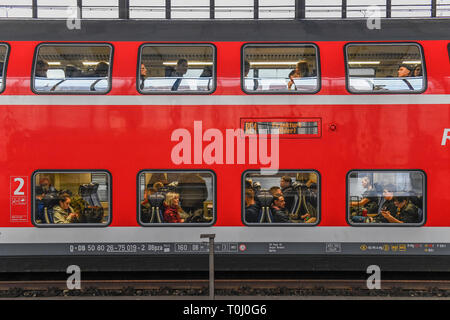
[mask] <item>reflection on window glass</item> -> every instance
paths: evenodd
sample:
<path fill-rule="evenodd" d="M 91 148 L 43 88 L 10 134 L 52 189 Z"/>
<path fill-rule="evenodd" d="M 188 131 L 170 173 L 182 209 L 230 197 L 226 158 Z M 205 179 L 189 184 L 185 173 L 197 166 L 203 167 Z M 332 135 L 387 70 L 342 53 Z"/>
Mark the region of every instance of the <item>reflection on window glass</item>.
<path fill-rule="evenodd" d="M 138 83 L 139 91 L 147 93 L 159 93 L 164 92 L 168 93 L 187 92 L 202 92 L 206 93 L 214 90 L 214 50 L 212 46 L 201 45 L 197 46 L 176 45 L 170 46 L 151 45 L 143 47 L 141 51 L 140 68 L 140 74 Z"/>
<path fill-rule="evenodd" d="M 77 173 L 71 172 L 42 172 L 35 175 L 33 180 L 34 186 L 34 220 L 36 224 L 57 225 L 80 224 L 107 224 L 110 219 L 110 189 L 109 174 L 102 172 L 81 172 Z"/>
<path fill-rule="evenodd" d="M 150 223 L 176 223 L 180 224 L 199 223 L 208 224 L 213 221 L 215 212 L 214 195 L 214 185 L 215 183 L 213 174 L 209 172 L 178 172 L 180 171 L 154 172 L 148 171 L 140 174 L 139 179 L 139 185 L 140 221 L 145 224 Z"/>
<path fill-rule="evenodd" d="M 423 173 L 419 171 L 386 172 L 378 171 L 358 171 L 349 173 L 348 186 L 349 194 L 348 207 L 349 220 L 353 223 L 421 224 L 424 220 L 424 206 L 425 178 Z"/>
<path fill-rule="evenodd" d="M 7 53 L 8 49 L 6 45 L 0 45 L 0 91 L 2 91 L 4 87 L 4 78 L 5 74 L 6 64 Z"/>
<path fill-rule="evenodd" d="M 349 45 L 347 48 L 347 69 L 349 89 L 352 92 L 419 92 L 423 90 L 425 86 L 423 64 L 423 59 L 418 45 Z"/>
<path fill-rule="evenodd" d="M 245 223 L 284 223 L 307 224 L 314 224 L 318 222 L 319 196 L 319 177 L 316 172 L 308 171 L 281 171 L 274 175 L 261 175 L 261 172 L 248 172 L 245 176 L 244 197 L 243 195 L 245 209 L 244 216 Z"/>
<path fill-rule="evenodd" d="M 248 92 L 256 92 L 267 91 L 272 92 L 303 93 L 313 92 L 319 89 L 318 70 L 317 55 L 315 46 L 310 45 L 270 46 L 248 45 L 244 48 L 243 74 L 244 82 L 244 90 Z"/>
<path fill-rule="evenodd" d="M 37 58 L 35 62 L 34 79 L 34 90 L 39 93 L 77 92 L 96 93 L 106 93 L 109 89 L 109 84 L 111 57 L 111 47 L 107 45 L 91 45 L 87 46 L 77 45 L 41 45 L 38 51 Z"/>

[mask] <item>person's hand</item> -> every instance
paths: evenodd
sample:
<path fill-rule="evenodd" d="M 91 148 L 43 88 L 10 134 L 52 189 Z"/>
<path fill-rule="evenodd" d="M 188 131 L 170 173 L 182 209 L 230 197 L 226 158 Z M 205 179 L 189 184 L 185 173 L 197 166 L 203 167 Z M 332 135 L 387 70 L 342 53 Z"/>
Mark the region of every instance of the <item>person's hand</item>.
<path fill-rule="evenodd" d="M 388 219 L 390 216 L 391 218 L 391 216 L 389 211 L 381 211 L 381 215 L 382 214 L 384 218 Z"/>

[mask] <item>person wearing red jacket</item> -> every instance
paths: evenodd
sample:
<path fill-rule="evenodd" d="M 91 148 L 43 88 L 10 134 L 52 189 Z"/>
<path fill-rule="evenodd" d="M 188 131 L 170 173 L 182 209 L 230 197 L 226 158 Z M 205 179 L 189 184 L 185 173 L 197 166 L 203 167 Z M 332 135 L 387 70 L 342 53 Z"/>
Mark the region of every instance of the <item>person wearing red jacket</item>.
<path fill-rule="evenodd" d="M 178 213 L 182 212 L 182 210 L 179 204 L 180 200 L 179 199 L 179 193 L 170 192 L 166 194 L 166 198 L 163 204 L 164 206 L 164 211 L 163 216 L 165 224 L 166 223 L 183 223 L 185 219 L 181 219 L 180 214 Z"/>

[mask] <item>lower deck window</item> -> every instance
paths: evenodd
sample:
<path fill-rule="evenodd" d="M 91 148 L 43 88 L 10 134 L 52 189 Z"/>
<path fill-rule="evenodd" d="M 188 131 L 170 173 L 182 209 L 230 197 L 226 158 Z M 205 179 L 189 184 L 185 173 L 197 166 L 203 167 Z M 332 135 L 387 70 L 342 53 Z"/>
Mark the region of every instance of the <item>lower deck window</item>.
<path fill-rule="evenodd" d="M 425 174 L 421 171 L 353 171 L 349 173 L 347 182 L 348 194 L 348 219 L 351 224 L 365 224 L 369 223 L 374 224 L 411 225 L 421 225 L 425 220 Z"/>
<path fill-rule="evenodd" d="M 319 186 L 320 182 L 318 173 L 313 171 L 281 171 L 273 175 L 262 175 L 260 171 L 249 171 L 244 175 L 243 214 L 243 219 L 246 224 L 253 224 L 272 223 L 279 224 L 316 225 L 319 221 Z"/>
<path fill-rule="evenodd" d="M 213 224 L 215 216 L 215 177 L 213 173 L 208 171 L 145 171 L 140 173 L 139 178 L 139 219 L 142 224 L 147 225 L 165 225 L 169 224 L 178 225 L 205 224 Z"/>
<path fill-rule="evenodd" d="M 108 224 L 111 218 L 110 185 L 110 177 L 108 173 L 100 171 L 90 172 L 55 172 L 46 171 L 35 173 L 33 177 L 33 193 L 34 223 L 40 226 L 69 226 L 84 225 L 88 224 L 104 226 Z"/>

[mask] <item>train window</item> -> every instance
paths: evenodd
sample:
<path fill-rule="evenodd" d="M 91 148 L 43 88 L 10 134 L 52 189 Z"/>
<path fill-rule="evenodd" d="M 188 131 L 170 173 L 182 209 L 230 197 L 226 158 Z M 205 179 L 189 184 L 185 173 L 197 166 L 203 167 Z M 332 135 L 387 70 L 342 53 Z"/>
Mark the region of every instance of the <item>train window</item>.
<path fill-rule="evenodd" d="M 111 220 L 111 181 L 110 174 L 104 171 L 84 171 L 80 172 L 56 171 L 40 171 L 33 174 L 33 222 L 38 226 L 84 226 L 88 225 L 99 226 L 107 226 Z"/>
<path fill-rule="evenodd" d="M 320 87 L 319 75 L 318 50 L 316 46 L 311 44 L 271 45 L 266 45 L 252 44 L 243 46 L 242 76 L 243 82 L 242 81 L 243 90 L 247 93 L 272 92 L 273 93 L 314 93 L 318 91 Z"/>
<path fill-rule="evenodd" d="M 425 203 L 426 177 L 423 171 L 416 170 L 406 171 L 350 171 L 347 177 L 347 196 L 348 220 L 351 225 L 370 225 L 388 224 L 397 226 L 402 225 L 422 225 L 425 221 Z"/>
<path fill-rule="evenodd" d="M 7 62 L 8 46 L 5 44 L 0 44 L 0 73 L 1 71 L 0 78 L 0 92 L 2 92 L 4 88 L 5 79 L 6 73 L 6 66 Z"/>
<path fill-rule="evenodd" d="M 142 93 L 203 93 L 212 93 L 215 89 L 215 48 L 211 45 L 194 45 L 145 45 L 141 47 L 140 59 L 138 66 L 138 91 Z"/>
<path fill-rule="evenodd" d="M 242 214 L 244 222 L 249 225 L 270 223 L 292 225 L 292 224 L 309 226 L 319 224 L 319 219 L 320 177 L 318 172 L 309 170 L 295 171 L 281 171 L 272 175 L 263 174 L 259 171 L 247 171 L 243 176 Z"/>
<path fill-rule="evenodd" d="M 110 88 L 112 57 L 112 46 L 105 44 L 60 44 L 56 45 L 52 44 L 43 44 L 38 47 L 33 72 L 33 91 L 36 93 L 80 93 L 103 94 L 108 92 Z"/>
<path fill-rule="evenodd" d="M 347 68 L 347 82 L 348 90 L 353 93 L 420 93 L 424 91 L 426 86 L 426 81 L 425 72 L 421 47 L 416 44 L 350 44 L 346 46 Z"/>
<path fill-rule="evenodd" d="M 142 225 L 151 226 L 174 225 L 213 225 L 216 213 L 215 205 L 216 201 L 215 192 L 215 176 L 213 172 L 209 171 L 171 171 L 142 171 L 139 175 L 138 189 L 139 201 L 138 219 Z"/>

